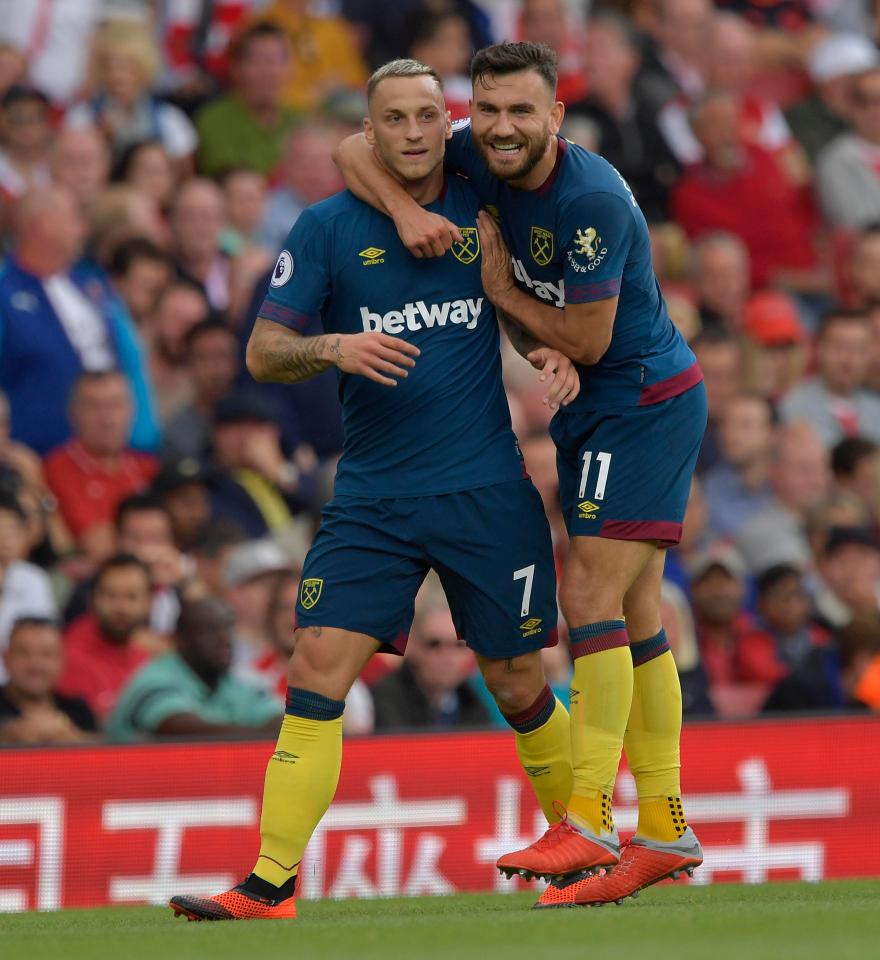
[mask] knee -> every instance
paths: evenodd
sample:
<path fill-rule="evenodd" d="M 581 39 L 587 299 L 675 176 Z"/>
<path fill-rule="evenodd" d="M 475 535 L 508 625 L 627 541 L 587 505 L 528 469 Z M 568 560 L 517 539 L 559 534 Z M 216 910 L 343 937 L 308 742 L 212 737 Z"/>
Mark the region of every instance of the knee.
<path fill-rule="evenodd" d="M 500 710 L 507 715 L 515 714 L 528 709 L 534 703 L 546 684 L 540 657 L 536 654 L 536 662 L 529 665 L 529 669 L 509 669 L 508 665 L 511 661 L 495 661 L 483 668 L 483 676 L 487 687 Z"/>

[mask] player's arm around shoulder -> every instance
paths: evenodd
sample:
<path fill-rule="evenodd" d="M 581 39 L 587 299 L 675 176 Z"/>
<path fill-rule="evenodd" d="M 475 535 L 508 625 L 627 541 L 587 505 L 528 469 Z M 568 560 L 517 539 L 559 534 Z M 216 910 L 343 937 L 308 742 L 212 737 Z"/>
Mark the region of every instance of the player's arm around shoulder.
<path fill-rule="evenodd" d="M 408 342 L 384 333 L 369 332 L 358 334 L 328 334 L 306 337 L 270 319 L 258 316 L 247 345 L 246 364 L 249 372 L 259 382 L 300 383 L 334 366 L 345 372 L 363 376 L 385 386 L 395 387 L 398 379 L 406 377 L 419 353 L 418 348 Z"/>

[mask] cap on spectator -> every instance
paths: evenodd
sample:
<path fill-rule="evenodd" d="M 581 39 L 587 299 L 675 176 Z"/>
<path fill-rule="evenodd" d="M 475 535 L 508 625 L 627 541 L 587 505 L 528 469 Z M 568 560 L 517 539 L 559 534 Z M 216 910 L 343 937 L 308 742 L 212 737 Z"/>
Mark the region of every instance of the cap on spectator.
<path fill-rule="evenodd" d="M 736 579 L 741 579 L 746 576 L 747 568 L 744 560 L 740 553 L 732 545 L 721 542 L 716 542 L 704 550 L 697 553 L 688 564 L 687 571 L 692 581 L 699 580 L 715 567 L 720 568 Z"/>
<path fill-rule="evenodd" d="M 165 465 L 156 477 L 153 483 L 153 493 L 160 496 L 189 484 L 196 484 L 203 485 L 208 483 L 210 478 L 209 473 L 199 461 L 191 456 Z"/>
<path fill-rule="evenodd" d="M 222 399 L 218 404 L 215 411 L 215 424 L 225 424 L 251 422 L 265 423 L 274 422 L 273 408 L 261 397 L 249 391 L 234 391 Z"/>
<path fill-rule="evenodd" d="M 743 325 L 743 332 L 753 340 L 765 346 L 778 346 L 801 342 L 804 338 L 804 332 L 795 305 L 787 295 L 774 291 L 762 291 L 751 296 L 745 306 Z"/>
<path fill-rule="evenodd" d="M 264 539 L 248 541 L 232 548 L 225 563 L 223 572 L 224 580 L 228 586 L 236 586 L 268 573 L 289 571 L 291 567 L 284 552 L 273 541 Z"/>
<path fill-rule="evenodd" d="M 812 80 L 817 83 L 826 82 L 840 77 L 859 74 L 878 66 L 880 62 L 880 53 L 872 42 L 859 34 L 842 32 L 833 34 L 815 45 L 807 58 L 807 69 Z"/>
<path fill-rule="evenodd" d="M 843 547 L 850 545 L 858 545 L 868 547 L 880 552 L 880 540 L 870 528 L 857 526 L 835 526 L 829 531 L 824 552 L 826 557 L 831 555 Z"/>

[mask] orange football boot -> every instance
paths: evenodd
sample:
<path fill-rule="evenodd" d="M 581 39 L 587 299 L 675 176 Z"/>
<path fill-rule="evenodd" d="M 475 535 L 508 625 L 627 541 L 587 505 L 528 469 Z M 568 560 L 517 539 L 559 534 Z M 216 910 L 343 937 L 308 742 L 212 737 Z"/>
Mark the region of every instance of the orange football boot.
<path fill-rule="evenodd" d="M 619 838 L 616 828 L 609 832 L 603 831 L 601 836 L 579 830 L 569 822 L 566 814 L 560 821 L 550 826 L 540 838 L 528 847 L 502 856 L 495 865 L 508 878 L 516 875 L 528 880 L 539 878 L 550 880 L 577 873 L 593 872 L 603 867 L 609 869 L 618 863 L 619 855 Z"/>
<path fill-rule="evenodd" d="M 619 904 L 629 897 L 636 897 L 641 890 L 668 878 L 677 879 L 683 872 L 692 877 L 694 871 L 703 861 L 702 849 L 692 830 L 688 828 L 678 841 L 662 842 L 635 837 L 622 845 L 619 863 L 612 872 L 568 877 L 550 884 L 534 906 L 538 909 L 601 905 L 613 902 Z"/>
<path fill-rule="evenodd" d="M 292 919 L 296 917 L 295 897 L 291 897 L 278 901 L 245 892 L 239 886 L 229 891 L 208 897 L 190 896 L 176 896 L 171 898 L 169 905 L 176 916 L 184 916 L 190 921 L 249 920 Z"/>

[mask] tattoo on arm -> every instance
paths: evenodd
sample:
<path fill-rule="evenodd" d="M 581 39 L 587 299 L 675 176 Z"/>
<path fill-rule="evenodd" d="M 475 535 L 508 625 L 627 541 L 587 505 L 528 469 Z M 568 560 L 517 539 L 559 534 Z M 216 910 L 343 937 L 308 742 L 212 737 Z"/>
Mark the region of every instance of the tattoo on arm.
<path fill-rule="evenodd" d="M 250 340 L 249 351 L 258 363 L 260 380 L 289 383 L 297 383 L 308 379 L 332 367 L 342 358 L 340 337 L 336 335 L 324 335 L 312 337 L 304 337 L 274 322 L 258 318 Z M 325 352 L 329 352 L 334 359 L 324 359 Z"/>
<path fill-rule="evenodd" d="M 498 319 L 513 347 L 523 357 L 541 345 L 532 335 L 525 331 L 504 311 L 496 308 Z"/>

